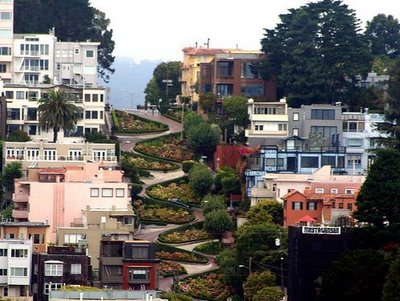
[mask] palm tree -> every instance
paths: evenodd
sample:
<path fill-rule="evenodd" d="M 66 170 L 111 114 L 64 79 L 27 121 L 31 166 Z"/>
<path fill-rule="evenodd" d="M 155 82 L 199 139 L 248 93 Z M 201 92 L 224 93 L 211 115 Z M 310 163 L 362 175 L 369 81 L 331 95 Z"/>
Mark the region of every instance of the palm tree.
<path fill-rule="evenodd" d="M 39 116 L 39 124 L 43 130 L 49 131 L 51 128 L 53 131 L 53 142 L 55 143 L 57 140 L 58 133 L 61 129 L 65 131 L 72 129 L 76 125 L 79 111 L 80 113 L 80 108 L 75 105 L 72 101 L 69 95 L 61 91 L 52 90 L 48 93 L 48 97 L 40 99 L 38 108 Z"/>

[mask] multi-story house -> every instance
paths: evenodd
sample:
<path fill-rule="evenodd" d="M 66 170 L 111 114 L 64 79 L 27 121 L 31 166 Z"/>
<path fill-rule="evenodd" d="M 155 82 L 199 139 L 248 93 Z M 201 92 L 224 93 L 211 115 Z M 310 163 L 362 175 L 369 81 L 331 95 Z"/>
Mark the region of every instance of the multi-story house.
<path fill-rule="evenodd" d="M 39 125 L 38 105 L 38 100 L 42 98 L 46 98 L 49 91 L 54 90 L 59 90 L 68 94 L 76 106 L 81 109 L 80 115 L 75 128 L 70 131 L 65 133 L 68 136 L 82 136 L 87 133 L 102 131 L 104 124 L 105 97 L 106 89 L 99 87 L 82 87 L 62 86 L 43 84 L 34 86 L 10 84 L 4 84 L 4 93 L 7 99 L 7 133 L 17 130 L 22 130 L 29 134 L 33 138 L 41 138 L 43 139 L 52 137 L 52 129 L 48 132 L 41 129 Z M 60 140 L 64 132 L 60 131 Z"/>
<path fill-rule="evenodd" d="M 258 178 L 258 182 L 252 188 L 248 190 L 248 197 L 249 195 L 252 207 L 263 200 L 276 200 L 283 203 L 282 197 L 293 190 L 302 191 L 315 187 L 314 191 L 320 193 L 343 194 L 352 194 L 356 191 L 358 191 L 365 180 L 365 176 L 361 175 L 336 175 L 332 174 L 332 169 L 330 165 L 326 165 L 311 174 L 287 173 L 267 173 L 265 176 Z"/>
<path fill-rule="evenodd" d="M 65 42 L 55 41 L 55 59 L 54 83 L 66 85 L 69 85 L 85 87 L 93 87 L 97 86 L 97 49 L 100 43 L 87 41 L 83 42 Z"/>
<path fill-rule="evenodd" d="M 100 255 L 100 242 L 103 236 L 111 237 L 111 239 L 128 241 L 129 240 L 133 240 L 135 219 L 135 214 L 131 206 L 129 204 L 127 207 L 121 208 L 117 208 L 114 206 L 111 208 L 98 208 L 87 206 L 85 210 L 84 209 L 80 218 L 75 218 L 73 223 L 66 227 L 60 227 L 57 231 L 57 245 L 80 244 L 87 245 L 88 255 L 94 259 L 92 263 L 94 270 L 98 270 L 98 259 Z"/>
<path fill-rule="evenodd" d="M 1 79 L 5 82 L 12 82 L 13 66 L 13 21 L 14 11 L 13 0 L 0 1 L 0 64 L 0 75 Z"/>
<path fill-rule="evenodd" d="M 117 166 L 118 162 L 115 152 L 115 144 L 86 143 L 82 138 L 72 138 L 66 139 L 64 138 L 62 143 L 53 143 L 49 142 L 45 139 L 36 140 L 27 142 L 5 142 L 3 149 L 4 166 L 12 162 L 21 162 L 23 170 L 34 167 L 42 168 L 55 167 L 60 167 L 68 165 L 83 165 L 87 162 L 97 162 L 104 168 L 109 168 Z"/>
<path fill-rule="evenodd" d="M 0 237 L 4 239 L 12 239 L 31 240 L 33 245 L 33 252 L 45 252 L 47 248 L 47 244 L 50 243 L 50 232 L 49 225 L 41 222 L 16 222 L 4 221 L 0 223 Z"/>
<path fill-rule="evenodd" d="M 127 241 L 122 241 L 110 240 L 110 238 L 102 238 L 100 250 L 100 275 L 101 286 L 114 289 L 135 290 L 158 290 L 158 272 L 160 260 L 155 258 L 155 248 L 154 244 L 148 241 L 139 240 Z"/>
<path fill-rule="evenodd" d="M 45 221 L 50 227 L 51 241 L 56 242 L 56 228 L 70 226 L 87 206 L 102 208 L 110 208 L 114 205 L 117 208 L 127 208 L 130 203 L 130 198 L 129 183 L 125 182 L 121 170 L 116 170 L 101 168 L 98 163 L 87 163 L 82 166 L 69 166 L 57 168 L 52 168 L 40 169 L 36 168 L 28 170 L 27 180 L 18 180 L 15 185 L 15 193 L 13 197 L 13 217 L 15 221 Z"/>
<path fill-rule="evenodd" d="M 346 171 L 350 174 L 354 175 L 359 174 L 365 174 L 372 163 L 375 157 L 373 150 L 380 146 L 376 144 L 375 138 L 379 137 L 383 135 L 377 130 L 376 125 L 384 121 L 384 116 L 381 114 L 370 114 L 367 109 L 363 112 L 344 112 L 342 115 L 343 126 L 342 145 L 346 146 Z"/>
<path fill-rule="evenodd" d="M 8 298 L 17 301 L 27 301 L 32 300 L 30 289 L 31 266 L 32 256 L 32 240 L 7 239 L 3 240 L 0 240 L 0 297 L 6 299 Z"/>
<path fill-rule="evenodd" d="M 14 67 L 13 74 L 13 83 L 17 84 L 36 85 L 40 83 L 50 83 L 54 75 L 53 65 L 54 55 L 54 45 L 56 38 L 53 30 L 48 34 L 14 34 L 14 44 L 13 63 Z"/>
<path fill-rule="evenodd" d="M 256 102 L 252 99 L 248 99 L 248 104 L 249 126 L 245 131 L 245 135 L 248 139 L 249 146 L 264 145 L 273 145 L 280 144 L 283 138 L 288 137 L 288 113 L 286 100 L 282 99 L 278 102 Z"/>
<path fill-rule="evenodd" d="M 32 281 L 33 300 L 42 301 L 49 300 L 49 292 L 59 290 L 64 286 L 69 285 L 86 286 L 90 285 L 92 268 L 91 270 L 90 257 L 86 256 L 86 249 L 72 246 L 63 247 L 53 246 L 49 246 L 47 253 L 34 253 L 32 263 L 33 270 Z"/>

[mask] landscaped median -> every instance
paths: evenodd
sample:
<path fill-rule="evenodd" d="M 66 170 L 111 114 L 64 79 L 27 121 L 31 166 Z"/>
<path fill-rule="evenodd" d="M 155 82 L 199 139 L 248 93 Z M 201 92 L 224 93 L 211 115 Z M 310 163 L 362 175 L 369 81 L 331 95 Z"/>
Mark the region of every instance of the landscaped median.
<path fill-rule="evenodd" d="M 187 274 L 186 268 L 181 265 L 181 264 L 174 262 L 165 261 L 161 261 L 160 266 L 160 270 L 162 274 L 164 277 L 168 277 L 182 275 Z"/>
<path fill-rule="evenodd" d="M 168 245 L 161 243 L 155 243 L 156 253 L 156 257 L 163 260 L 167 260 L 176 261 L 184 263 L 197 264 L 208 264 L 209 261 L 207 257 L 199 253 L 177 248 L 173 246 Z"/>
<path fill-rule="evenodd" d="M 152 157 L 160 159 L 164 159 L 176 162 L 181 162 L 185 160 L 191 160 L 194 158 L 194 154 L 187 146 L 185 141 L 180 139 L 180 133 L 171 134 L 155 138 L 139 141 L 141 142 L 136 143 L 134 150 L 139 153 Z"/>
<path fill-rule="evenodd" d="M 142 155 L 137 154 L 130 152 L 124 152 L 123 155 L 125 159 L 131 162 L 139 169 L 149 170 L 154 171 L 169 171 L 176 170 L 180 168 L 180 165 L 176 163 L 161 159 L 159 159 Z"/>
<path fill-rule="evenodd" d="M 139 214 L 141 222 L 145 224 L 161 224 L 159 223 L 168 224 L 183 224 L 191 222 L 195 219 L 194 213 L 183 208 L 176 208 L 163 206 L 151 205 L 144 205 L 138 209 Z"/>
<path fill-rule="evenodd" d="M 114 131 L 117 133 L 132 134 L 161 132 L 168 131 L 169 129 L 168 125 L 161 123 L 161 122 L 149 120 L 126 112 L 117 110 L 112 110 L 112 119 L 114 127 Z"/>
<path fill-rule="evenodd" d="M 203 228 L 203 222 L 199 222 L 195 223 L 186 225 L 166 231 L 160 234 L 158 240 L 163 243 L 175 244 L 184 243 L 189 243 L 201 241 L 210 239 L 211 237 Z"/>

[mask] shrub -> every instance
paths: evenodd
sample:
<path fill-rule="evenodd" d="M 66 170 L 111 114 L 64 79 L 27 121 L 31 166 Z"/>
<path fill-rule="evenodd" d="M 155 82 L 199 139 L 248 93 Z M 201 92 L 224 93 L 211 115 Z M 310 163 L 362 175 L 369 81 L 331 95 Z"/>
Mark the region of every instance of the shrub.
<path fill-rule="evenodd" d="M 145 178 L 151 177 L 151 174 L 148 170 L 138 169 L 138 173 L 140 177 L 147 177 Z"/>
<path fill-rule="evenodd" d="M 209 213 L 205 216 L 204 225 L 204 229 L 210 233 L 212 233 L 218 236 L 221 236 L 224 232 L 232 229 L 234 225 L 232 220 L 227 211 L 225 210 L 217 210 Z"/>
<path fill-rule="evenodd" d="M 224 248 L 221 244 L 221 243 L 214 241 L 210 242 L 206 242 L 195 247 L 194 250 L 195 251 L 203 253 L 209 255 L 218 255 Z"/>
<path fill-rule="evenodd" d="M 189 175 L 189 186 L 195 193 L 197 196 L 202 197 L 207 194 L 210 190 L 213 183 L 213 179 L 212 175 L 210 171 L 206 166 L 199 164 L 200 165 L 196 165 L 190 170 Z"/>
<path fill-rule="evenodd" d="M 134 183 L 131 186 L 131 192 L 132 196 L 137 196 L 142 190 L 142 185 Z"/>
<path fill-rule="evenodd" d="M 182 162 L 182 168 L 183 172 L 188 173 L 191 168 L 196 164 L 196 162 L 192 160 L 187 160 Z"/>
<path fill-rule="evenodd" d="M 226 210 L 227 208 L 227 204 L 226 206 L 224 196 L 216 195 L 207 195 L 202 199 L 201 204 L 201 209 L 203 210 L 203 214 L 205 215 L 213 211 L 218 210 Z"/>

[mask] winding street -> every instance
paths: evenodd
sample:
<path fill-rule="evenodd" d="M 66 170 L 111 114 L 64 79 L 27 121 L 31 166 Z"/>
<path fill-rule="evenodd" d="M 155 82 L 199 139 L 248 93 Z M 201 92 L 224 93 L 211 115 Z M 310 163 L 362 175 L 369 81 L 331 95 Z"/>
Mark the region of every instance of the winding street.
<path fill-rule="evenodd" d="M 182 124 L 180 123 L 165 117 L 158 113 L 153 113 L 149 110 L 147 113 L 143 110 L 126 110 L 130 113 L 150 120 L 161 122 L 169 126 L 169 130 L 164 132 L 158 133 L 131 135 L 118 135 L 122 151 L 132 151 L 136 143 L 144 139 L 148 139 L 163 136 L 172 133 L 182 132 Z M 150 225 L 140 229 L 136 234 L 134 238 L 156 242 L 159 236 L 162 232 L 181 226 L 174 224 L 169 224 L 165 226 L 156 226 Z M 143 178 L 142 181 L 144 182 L 142 194 L 143 194 L 148 186 L 168 180 L 175 179 L 184 176 L 184 172 L 180 169 L 178 170 L 165 172 L 157 171 L 151 171 L 152 177 L 150 178 Z M 215 256 L 206 255 L 210 261 L 206 264 L 197 264 L 179 263 L 187 269 L 188 274 L 179 276 L 176 278 L 181 279 L 196 274 L 212 270 L 219 268 L 218 267 L 215 261 Z M 173 277 L 166 277 L 159 280 L 159 289 L 165 291 L 170 291 L 173 283 Z M 191 251 L 198 245 L 205 242 L 198 242 L 186 244 L 174 244 L 175 247 Z M 202 221 L 205 219 L 200 208 L 193 208 L 195 219 L 192 223 Z M 106 125 L 105 132 L 110 136 L 111 123 L 111 117 L 109 112 L 106 113 Z"/>

